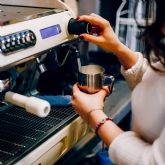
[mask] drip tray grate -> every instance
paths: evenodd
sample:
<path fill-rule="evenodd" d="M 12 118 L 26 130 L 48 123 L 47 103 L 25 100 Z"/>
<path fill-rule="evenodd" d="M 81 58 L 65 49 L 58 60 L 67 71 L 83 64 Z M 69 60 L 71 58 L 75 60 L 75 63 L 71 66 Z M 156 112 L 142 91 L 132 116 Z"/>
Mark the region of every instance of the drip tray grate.
<path fill-rule="evenodd" d="M 16 162 L 40 145 L 49 138 L 56 133 L 61 129 L 67 124 L 74 120 L 78 115 L 76 114 L 71 106 L 63 107 L 55 107 L 51 109 L 50 113 L 47 117 L 43 118 L 38 117 L 28 113 L 22 108 L 14 106 L 15 107 L 12 107 L 4 113 L 0 113 L 0 165 L 12 164 Z"/>

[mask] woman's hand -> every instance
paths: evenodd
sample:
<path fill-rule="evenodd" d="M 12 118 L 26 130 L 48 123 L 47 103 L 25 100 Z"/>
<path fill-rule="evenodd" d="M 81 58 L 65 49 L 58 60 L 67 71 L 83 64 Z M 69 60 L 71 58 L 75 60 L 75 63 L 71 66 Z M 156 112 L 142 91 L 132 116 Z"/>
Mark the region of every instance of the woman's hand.
<path fill-rule="evenodd" d="M 74 107 L 75 112 L 80 115 L 82 119 L 86 122 L 86 118 L 89 111 L 93 109 L 104 109 L 104 100 L 107 95 L 109 92 L 108 88 L 105 87 L 97 93 L 95 94 L 87 94 L 83 92 L 82 93 L 78 87 L 77 82 L 75 85 L 74 83 L 73 89 L 72 102 L 71 102 L 73 107 Z"/>
<path fill-rule="evenodd" d="M 79 17 L 78 21 L 86 21 L 92 23 L 92 25 L 97 26 L 103 31 L 97 36 L 86 34 L 82 34 L 81 33 L 80 38 L 83 38 L 84 41 L 91 42 L 97 45 L 101 48 L 107 51 L 111 52 L 116 53 L 116 49 L 121 45 L 121 43 L 114 32 L 109 22 L 98 15 L 92 13 L 88 17 L 87 15 L 83 15 Z"/>
<path fill-rule="evenodd" d="M 76 113 L 80 115 L 82 119 L 86 122 L 86 118 L 88 113 L 91 109 L 99 109 L 97 108 L 103 109 L 104 107 L 104 100 L 107 95 L 109 92 L 108 88 L 105 87 L 97 93 L 95 94 L 87 94 L 83 92 L 80 91 L 77 84 L 76 83 L 73 87 L 72 104 Z M 120 134 L 124 132 L 116 125 L 116 124 L 111 121 L 107 121 L 100 127 L 97 133 L 103 140 L 108 147 L 114 139 L 115 138 Z M 102 111 L 93 111 L 90 115 L 90 117 L 89 124 L 93 127 L 91 128 L 95 128 L 98 123 L 103 119 L 107 118 L 106 114 Z M 106 131 L 109 130 L 111 131 Z"/>
<path fill-rule="evenodd" d="M 117 57 L 121 64 L 124 68 L 126 70 L 130 68 L 135 65 L 138 60 L 138 55 L 132 51 L 127 47 L 121 43 L 111 27 L 109 22 L 101 17 L 97 15 L 92 13 L 92 14 L 88 16 L 86 15 L 79 17 L 78 21 L 86 21 L 91 23 L 95 26 L 99 26 L 102 31 L 99 35 L 100 36 L 96 36 L 87 34 L 81 34 L 79 37 L 84 39 L 84 41 L 91 42 L 97 45 L 101 48 L 107 51 L 114 53 Z"/>

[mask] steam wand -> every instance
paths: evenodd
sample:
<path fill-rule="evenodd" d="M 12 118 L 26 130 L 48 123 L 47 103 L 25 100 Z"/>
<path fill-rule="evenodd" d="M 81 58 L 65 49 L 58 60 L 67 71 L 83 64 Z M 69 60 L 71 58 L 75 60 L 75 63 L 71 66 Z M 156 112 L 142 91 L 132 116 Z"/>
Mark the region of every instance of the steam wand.
<path fill-rule="evenodd" d="M 79 50 L 74 46 L 73 46 L 69 49 L 74 52 L 75 52 L 77 60 L 78 66 L 79 71 L 81 71 L 81 67 L 80 54 Z"/>
<path fill-rule="evenodd" d="M 62 62 L 60 63 L 57 58 L 56 56 L 56 60 L 55 60 L 58 66 L 60 67 L 65 64 L 66 61 L 68 57 L 71 52 L 74 52 L 76 56 L 78 65 L 78 69 L 81 70 L 81 64 L 80 57 L 80 53 L 78 49 L 78 48 L 75 47 L 75 46 L 71 46 L 73 47 L 70 47 L 68 52 L 66 54 Z"/>

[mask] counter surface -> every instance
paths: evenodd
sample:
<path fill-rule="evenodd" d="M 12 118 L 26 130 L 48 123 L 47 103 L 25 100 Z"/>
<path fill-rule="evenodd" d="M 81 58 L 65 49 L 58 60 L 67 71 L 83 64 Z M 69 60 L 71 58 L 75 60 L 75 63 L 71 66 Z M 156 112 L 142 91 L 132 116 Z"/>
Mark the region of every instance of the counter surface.
<path fill-rule="evenodd" d="M 104 110 L 107 115 L 113 118 L 115 123 L 118 124 L 131 110 L 131 91 L 126 82 L 122 80 L 116 80 L 114 85 L 114 89 L 112 94 L 106 98 L 105 102 L 105 106 Z M 90 151 L 102 140 L 92 132 L 89 132 L 89 133 L 76 143 L 75 146 L 70 149 L 59 161 L 54 164 L 56 165 L 77 165 L 86 155 L 90 153 Z"/>

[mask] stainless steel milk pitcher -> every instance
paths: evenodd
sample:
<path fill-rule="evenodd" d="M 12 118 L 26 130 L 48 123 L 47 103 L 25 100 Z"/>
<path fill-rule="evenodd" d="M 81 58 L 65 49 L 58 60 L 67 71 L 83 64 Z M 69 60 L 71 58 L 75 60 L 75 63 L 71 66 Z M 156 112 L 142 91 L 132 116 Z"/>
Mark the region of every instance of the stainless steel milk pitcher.
<path fill-rule="evenodd" d="M 114 81 L 115 80 L 114 77 L 106 74 L 104 74 L 105 70 L 104 68 L 98 65 L 86 65 L 81 67 L 81 71 L 79 68 L 78 75 L 78 85 L 81 91 L 82 91 L 86 93 L 93 94 L 99 92 L 103 86 L 108 86 L 109 90 L 110 90 L 109 94 L 113 93 L 112 92 Z"/>

